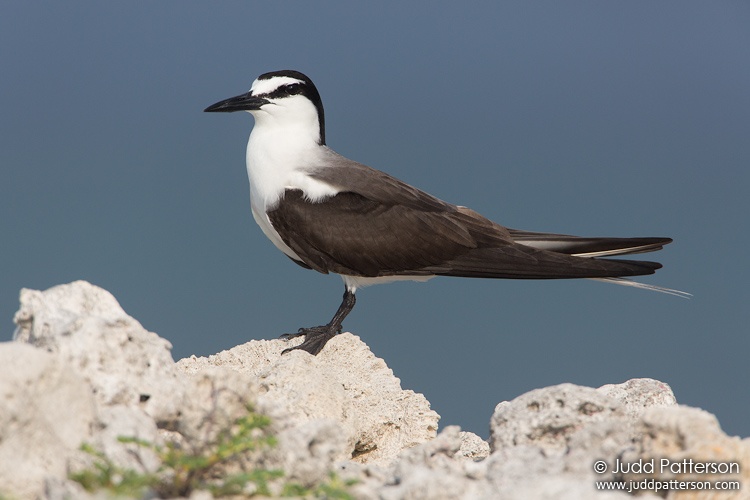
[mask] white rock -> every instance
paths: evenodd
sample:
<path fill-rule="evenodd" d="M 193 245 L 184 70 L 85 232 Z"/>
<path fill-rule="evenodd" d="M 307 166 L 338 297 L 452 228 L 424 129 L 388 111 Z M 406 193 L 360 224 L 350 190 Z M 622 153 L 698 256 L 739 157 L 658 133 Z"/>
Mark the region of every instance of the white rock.
<path fill-rule="evenodd" d="M 174 420 L 180 409 L 173 404 L 180 399 L 174 397 L 185 390 L 179 380 L 170 352 L 171 343 L 146 330 L 139 323 L 124 312 L 116 300 L 109 292 L 84 281 L 78 281 L 41 291 L 23 289 L 20 295 L 21 306 L 14 319 L 18 325 L 13 338 L 55 353 L 92 384 L 97 400 L 105 405 L 121 404 L 140 407 L 157 421 Z"/>
<path fill-rule="evenodd" d="M 474 433 L 462 431 L 460 434 L 461 444 L 457 455 L 477 461 L 486 458 L 490 455 L 490 448 L 489 443 Z"/>
<path fill-rule="evenodd" d="M 615 458 L 632 461 L 653 457 L 706 462 L 736 462 L 742 466 L 737 477 L 721 476 L 709 480 L 737 480 L 750 485 L 750 440 L 726 437 L 713 416 L 698 409 L 677 406 L 668 385 L 647 378 L 594 389 L 567 384 L 536 390 L 497 405 L 491 421 L 490 444 L 451 425 L 436 436 L 438 417 L 423 396 L 404 389 L 382 359 L 376 358 L 359 338 L 348 333 L 334 337 L 317 357 L 298 351 L 280 355 L 289 344 L 279 340 L 250 342 L 207 358 L 192 357 L 173 363 L 169 344 L 125 314 L 110 293 L 85 282 L 75 282 L 42 292 L 23 290 L 17 320 L 16 342 L 0 344 L 0 361 L 5 371 L 0 383 L 0 496 L 56 500 L 66 498 L 105 498 L 105 493 L 90 495 L 67 479 L 67 472 L 91 465 L 93 458 L 79 450 L 80 443 L 90 443 L 119 466 L 155 470 L 158 460 L 150 449 L 120 442 L 119 436 L 135 437 L 156 444 L 172 441 L 185 449 L 204 450 L 251 407 L 272 417 L 270 432 L 277 437 L 278 447 L 254 452 L 223 466 L 220 475 L 259 467 L 284 469 L 287 480 L 313 487 L 335 469 L 341 478 L 360 481 L 350 489 L 357 499 L 625 499 L 625 492 L 595 491 L 595 481 L 613 479 L 612 473 L 594 474 L 593 465 L 597 459 L 612 464 Z M 737 498 L 735 490 L 723 496 L 716 492 L 682 492 L 667 498 Z M 194 492 L 191 498 L 212 498 L 207 492 Z M 670 480 L 674 475 L 655 475 L 656 479 Z M 645 492 L 639 498 L 660 498 Z M 642 479 L 628 474 L 617 479 Z M 280 481 L 270 486 L 278 494 Z"/>
<path fill-rule="evenodd" d="M 424 396 L 401 388 L 400 382 L 382 359 L 375 357 L 366 345 L 357 337 L 349 333 L 343 333 L 330 341 L 317 357 L 297 350 L 281 356 L 281 351 L 289 346 L 288 342 L 280 340 L 253 341 L 205 358 L 187 358 L 179 361 L 177 365 L 187 373 L 195 373 L 207 366 L 222 366 L 256 376 L 259 386 L 258 407 L 289 427 L 296 427 L 304 423 L 321 419 L 334 423 L 348 445 L 336 458 L 340 460 L 352 458 L 357 461 L 371 463 L 388 463 L 402 450 L 435 438 L 439 417 L 430 407 Z"/>
<path fill-rule="evenodd" d="M 632 379 L 620 384 L 610 384 L 599 387 L 596 391 L 624 403 L 627 416 L 633 421 L 640 417 L 647 408 L 673 406 L 677 404 L 675 397 L 670 387 L 666 383 L 651 379 L 642 378 L 640 379 Z"/>
<path fill-rule="evenodd" d="M 497 405 L 490 424 L 490 446 L 493 452 L 505 447 L 526 444 L 532 444 L 543 448 L 547 454 L 561 454 L 566 451 L 568 438 L 587 424 L 613 419 L 624 420 L 626 415 L 624 405 L 615 399 L 606 396 L 594 389 L 570 384 L 561 384 L 556 386 L 535 390 L 518 397 L 510 402 L 503 402 Z"/>
<path fill-rule="evenodd" d="M 462 499 L 480 499 L 493 497 L 492 486 L 485 478 L 486 467 L 463 457 L 460 453 L 463 437 L 458 426 L 447 426 L 434 440 L 404 451 L 390 468 L 387 483 L 379 488 L 378 495 L 384 499 L 431 499 L 441 500 Z"/>
<path fill-rule="evenodd" d="M 487 477 L 494 487 L 494 493 L 503 498 L 581 499 L 628 498 L 627 493 L 595 490 L 595 481 L 613 480 L 612 474 L 595 474 L 592 465 L 599 459 L 609 464 L 633 447 L 633 443 L 644 434 L 639 420 L 651 408 L 660 408 L 674 404 L 674 397 L 666 384 L 648 379 L 636 379 L 617 385 L 609 385 L 596 389 L 566 384 L 535 390 L 520 396 L 512 401 L 498 404 L 491 420 L 491 448 L 493 452 L 487 462 Z"/>
<path fill-rule="evenodd" d="M 270 451 L 269 456 L 277 460 L 278 467 L 285 472 L 287 479 L 309 487 L 327 479 L 336 462 L 342 454 L 348 451 L 348 444 L 344 436 L 341 432 L 339 423 L 333 420 L 321 419 L 316 419 L 300 423 L 298 425 L 280 430 L 276 435 L 279 443 L 277 448 Z"/>
<path fill-rule="evenodd" d="M 735 482 L 740 488 L 726 491 L 697 490 L 681 492 L 673 498 L 696 500 L 726 500 L 750 497 L 746 489 L 750 482 L 750 438 L 743 439 L 727 436 L 721 429 L 715 416 L 703 410 L 682 406 L 650 408 L 644 412 L 638 425 L 640 429 L 634 451 L 624 455 L 627 461 L 656 459 L 655 471 L 646 477 L 664 481 L 676 480 L 681 481 Z M 724 467 L 734 466 L 725 473 L 691 473 L 689 462 L 704 464 L 720 464 Z M 644 479 L 643 474 L 624 474 L 625 479 L 638 481 Z M 665 459 L 670 462 L 662 469 L 661 459 Z"/>
<path fill-rule="evenodd" d="M 50 477 L 65 477 L 69 460 L 73 457 L 83 458 L 79 448 L 80 444 L 92 438 L 95 419 L 95 405 L 89 385 L 60 359 L 39 349 L 19 343 L 1 343 L 0 348 L 0 364 L 3 368 L 3 375 L 0 379 L 0 495 L 5 494 L 12 498 L 34 498 L 43 494 L 45 481 Z"/>

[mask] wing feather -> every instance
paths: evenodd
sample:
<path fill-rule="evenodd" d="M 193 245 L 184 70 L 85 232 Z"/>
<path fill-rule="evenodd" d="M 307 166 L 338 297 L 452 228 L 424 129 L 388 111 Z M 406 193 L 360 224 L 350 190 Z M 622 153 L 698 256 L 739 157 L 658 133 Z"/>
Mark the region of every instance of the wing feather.
<path fill-rule="evenodd" d="M 672 242 L 672 238 L 656 237 L 614 238 L 608 237 L 582 237 L 560 234 L 525 231 L 513 229 L 509 229 L 509 233 L 513 240 L 519 243 L 536 248 L 577 256 L 596 257 L 615 255 L 622 255 L 655 251 L 662 249 L 664 245 Z"/>
<path fill-rule="evenodd" d="M 285 243 L 302 259 L 304 264 L 320 272 L 370 277 L 408 275 L 412 276 L 431 275 L 495 278 L 537 279 L 628 276 L 650 274 L 662 266 L 653 262 L 583 258 L 536 248 L 514 242 L 503 227 L 466 208 L 445 204 L 400 204 L 370 199 L 359 193 L 346 191 L 317 202 L 308 201 L 300 190 L 287 190 L 277 207 L 268 213 L 270 221 Z"/>

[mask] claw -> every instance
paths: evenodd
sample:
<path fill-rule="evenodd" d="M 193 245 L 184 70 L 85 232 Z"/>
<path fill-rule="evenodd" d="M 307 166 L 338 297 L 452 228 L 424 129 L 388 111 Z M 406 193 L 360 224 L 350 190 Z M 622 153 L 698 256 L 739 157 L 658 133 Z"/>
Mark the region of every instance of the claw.
<path fill-rule="evenodd" d="M 342 332 L 342 323 L 344 319 L 354 306 L 355 302 L 355 298 L 354 293 L 347 288 L 340 306 L 333 318 L 328 324 L 309 328 L 300 328 L 297 333 L 287 333 L 280 336 L 281 339 L 288 340 L 302 336 L 305 337 L 304 341 L 296 346 L 282 350 L 282 354 L 295 350 L 303 350 L 313 355 L 317 355 L 331 338 Z"/>
<path fill-rule="evenodd" d="M 305 340 L 299 345 L 282 350 L 282 355 L 294 350 L 303 350 L 313 355 L 317 355 L 322 349 L 328 341 L 336 335 L 341 332 L 341 327 L 333 325 L 327 325 L 309 328 L 302 328 L 297 334 L 285 334 L 280 337 L 287 339 L 295 338 L 299 336 L 305 336 Z"/>
<path fill-rule="evenodd" d="M 305 329 L 301 328 L 295 333 L 286 333 L 279 336 L 279 339 L 288 340 L 286 341 L 296 338 L 300 336 L 304 336 L 305 334 L 304 330 Z"/>

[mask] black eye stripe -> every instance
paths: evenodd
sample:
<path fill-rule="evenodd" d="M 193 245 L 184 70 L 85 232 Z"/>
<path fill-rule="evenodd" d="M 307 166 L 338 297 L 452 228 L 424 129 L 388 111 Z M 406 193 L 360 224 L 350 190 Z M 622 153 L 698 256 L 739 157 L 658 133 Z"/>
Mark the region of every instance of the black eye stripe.
<path fill-rule="evenodd" d="M 300 83 L 289 84 L 283 85 L 277 88 L 270 92 L 259 95 L 257 97 L 272 98 L 279 98 L 294 95 L 306 94 L 306 90 L 304 85 Z"/>
<path fill-rule="evenodd" d="M 289 70 L 283 70 L 281 71 L 270 72 L 259 76 L 257 80 L 269 80 L 275 77 L 286 77 L 299 81 L 280 86 L 271 92 L 254 96 L 270 99 L 288 97 L 291 95 L 303 95 L 311 101 L 317 109 L 320 128 L 320 144 L 325 146 L 325 124 L 324 111 L 320 95 L 314 83 L 305 75 L 297 71 Z M 292 92 L 288 89 L 292 85 Z"/>

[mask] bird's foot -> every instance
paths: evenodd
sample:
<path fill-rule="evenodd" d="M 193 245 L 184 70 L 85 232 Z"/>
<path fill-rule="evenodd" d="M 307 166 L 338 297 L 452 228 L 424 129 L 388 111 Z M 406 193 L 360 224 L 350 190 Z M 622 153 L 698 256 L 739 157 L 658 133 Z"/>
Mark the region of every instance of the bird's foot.
<path fill-rule="evenodd" d="M 299 345 L 283 350 L 282 355 L 295 349 L 303 350 L 313 355 L 317 355 L 323 348 L 328 341 L 336 335 L 341 333 L 342 329 L 340 325 L 333 325 L 329 324 L 310 328 L 300 328 L 297 333 L 287 334 L 280 335 L 280 339 L 288 340 L 302 336 L 305 337 L 304 341 Z"/>

